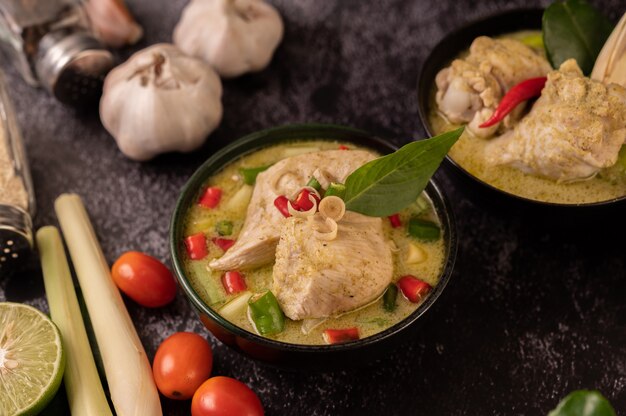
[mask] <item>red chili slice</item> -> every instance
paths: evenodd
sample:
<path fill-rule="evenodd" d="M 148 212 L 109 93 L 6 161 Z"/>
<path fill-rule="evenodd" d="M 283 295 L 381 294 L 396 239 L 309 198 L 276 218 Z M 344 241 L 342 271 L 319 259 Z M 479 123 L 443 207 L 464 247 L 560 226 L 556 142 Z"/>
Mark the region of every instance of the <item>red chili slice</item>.
<path fill-rule="evenodd" d="M 235 240 L 223 238 L 215 237 L 213 239 L 212 237 L 212 242 L 219 247 L 224 251 L 226 251 L 230 248 L 235 244 Z"/>
<path fill-rule="evenodd" d="M 544 87 L 548 77 L 539 77 L 525 80 L 512 87 L 504 96 L 496 109 L 490 118 L 479 126 L 481 128 L 491 127 L 505 118 L 516 106 L 522 102 L 541 95 L 541 92 Z"/>
<path fill-rule="evenodd" d="M 233 294 L 238 293 L 247 289 L 246 283 L 242 274 L 236 271 L 229 271 L 222 275 L 221 280 L 223 285 L 225 289 L 228 294 Z"/>
<path fill-rule="evenodd" d="M 308 198 L 311 196 L 316 200 L 318 205 L 320 201 L 316 194 L 307 189 L 302 189 L 296 198 L 292 205 L 296 210 L 301 211 L 306 211 L 310 210 L 313 206 L 313 202 Z"/>
<path fill-rule="evenodd" d="M 186 237 L 184 241 L 189 257 L 193 260 L 200 260 L 204 258 L 208 253 L 206 242 L 206 238 L 204 233 L 198 233 L 191 236 Z"/>
<path fill-rule="evenodd" d="M 351 327 L 353 328 L 337 329 L 327 329 L 323 331 L 323 336 L 325 340 L 328 344 L 336 344 L 354 341 L 359 339 L 359 332 L 357 327 Z"/>
<path fill-rule="evenodd" d="M 337 148 L 340 150 L 349 150 L 349 147 L 344 145 L 341 145 Z"/>
<path fill-rule="evenodd" d="M 393 228 L 398 228 L 402 226 L 402 223 L 399 214 L 394 214 L 388 217 L 388 218 Z"/>
<path fill-rule="evenodd" d="M 200 198 L 198 203 L 202 206 L 208 208 L 215 208 L 219 203 L 221 199 L 222 191 L 219 187 L 208 187 Z"/>
<path fill-rule="evenodd" d="M 274 200 L 274 204 L 276 208 L 280 211 L 283 216 L 287 218 L 291 216 L 289 212 L 288 207 L 289 202 L 290 202 L 286 196 L 282 195 L 280 196 L 279 196 Z"/>
<path fill-rule="evenodd" d="M 419 303 L 422 299 L 432 288 L 429 284 L 411 275 L 401 277 L 398 281 L 397 284 L 403 294 L 410 302 L 415 303 Z"/>

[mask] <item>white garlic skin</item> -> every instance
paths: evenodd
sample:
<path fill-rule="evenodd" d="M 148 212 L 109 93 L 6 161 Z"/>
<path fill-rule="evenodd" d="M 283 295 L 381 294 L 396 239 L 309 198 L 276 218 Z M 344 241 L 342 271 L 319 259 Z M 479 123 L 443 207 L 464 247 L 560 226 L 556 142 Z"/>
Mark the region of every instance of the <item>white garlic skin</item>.
<path fill-rule="evenodd" d="M 84 6 L 95 30 L 101 41 L 110 47 L 117 48 L 130 44 L 135 44 L 143 35 L 143 29 L 134 19 L 123 0 L 88 0 Z"/>
<path fill-rule="evenodd" d="M 130 158 L 139 161 L 149 160 L 161 153 L 174 151 L 185 152 L 193 151 L 203 144 L 208 136 L 218 125 L 222 118 L 223 110 L 221 101 L 222 87 L 220 78 L 211 67 L 201 60 L 187 56 L 172 44 L 157 44 L 136 53 L 127 61 L 110 72 L 104 82 L 103 93 L 100 103 L 100 117 L 105 128 L 115 139 L 121 151 Z"/>
<path fill-rule="evenodd" d="M 267 67 L 277 47 L 282 40 L 284 29 L 282 18 L 275 8 L 262 0 L 192 0 L 184 9 L 173 35 L 174 42 L 183 52 L 202 59 L 209 63 L 224 78 L 236 77 L 245 73 L 259 71 Z"/>

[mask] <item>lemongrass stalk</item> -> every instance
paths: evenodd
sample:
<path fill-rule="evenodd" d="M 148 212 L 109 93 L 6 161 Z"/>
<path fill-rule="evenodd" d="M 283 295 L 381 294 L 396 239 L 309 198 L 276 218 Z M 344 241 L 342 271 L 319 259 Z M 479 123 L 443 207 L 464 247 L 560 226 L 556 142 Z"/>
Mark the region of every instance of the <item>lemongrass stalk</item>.
<path fill-rule="evenodd" d="M 64 375 L 64 382 L 71 413 L 75 415 L 98 416 L 107 416 L 112 414 L 101 383 L 89 342 L 60 235 L 56 227 L 48 226 L 39 229 L 36 235 L 44 279 L 45 289 L 52 319 L 60 330 L 66 354 L 66 367 Z"/>
<path fill-rule="evenodd" d="M 55 202 L 55 208 L 74 266 L 96 337 L 115 411 L 118 416 L 158 416 L 162 415 L 159 397 L 153 378 L 149 361 L 119 292 L 112 279 L 109 267 L 103 254 L 84 206 L 79 196 L 72 194 L 63 194 Z"/>

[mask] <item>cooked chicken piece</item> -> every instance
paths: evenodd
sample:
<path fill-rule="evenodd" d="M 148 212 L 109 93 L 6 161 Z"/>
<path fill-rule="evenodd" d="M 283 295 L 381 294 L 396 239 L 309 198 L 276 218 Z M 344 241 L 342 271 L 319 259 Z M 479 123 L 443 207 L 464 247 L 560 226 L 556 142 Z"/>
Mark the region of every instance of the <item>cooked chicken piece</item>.
<path fill-rule="evenodd" d="M 601 169 L 611 166 L 616 163 L 619 151 L 626 139 L 626 89 L 616 84 L 605 85 L 584 77 L 575 60 L 571 59 L 562 64 L 559 70 L 550 72 L 541 96 L 534 105 L 531 111 L 514 129 L 495 139 L 487 145 L 486 154 L 488 163 L 510 165 L 524 172 L 553 179 L 559 182 L 583 180 L 592 177 Z"/>
<path fill-rule="evenodd" d="M 337 237 L 331 241 L 315 238 L 314 219 L 289 218 L 284 225 L 276 253 L 276 261 L 273 271 L 273 290 L 286 316 L 294 320 L 309 318 L 323 318 L 337 315 L 365 305 L 379 297 L 391 281 L 393 272 L 393 260 L 390 246 L 383 233 L 381 218 L 368 217 L 349 211 L 338 223 Z"/>
<path fill-rule="evenodd" d="M 512 39 L 503 39 L 497 40 L 484 36 L 475 39 L 470 47 L 470 54 L 465 59 L 455 59 L 450 66 L 440 71 L 436 77 L 437 92 L 436 101 L 440 111 L 453 123 L 468 123 L 467 129 L 478 137 L 488 137 L 494 134 L 498 128 L 498 124 L 488 128 L 477 127 L 491 116 L 504 94 L 515 85 L 524 80 L 547 75 L 551 68 L 546 59 L 519 41 Z M 506 128 L 512 126 L 521 111 L 509 114 L 504 121 Z"/>
<path fill-rule="evenodd" d="M 276 247 L 279 241 L 281 225 L 286 220 L 274 205 L 274 200 L 281 195 L 291 198 L 306 184 L 313 174 L 323 176 L 325 180 L 343 183 L 350 173 L 376 157 L 373 153 L 362 150 L 330 150 L 303 154 L 281 160 L 257 176 L 256 183 L 248 208 L 245 222 L 235 244 L 220 258 L 210 262 L 210 267 L 217 270 L 228 270 L 252 268 L 270 263 L 274 260 Z"/>

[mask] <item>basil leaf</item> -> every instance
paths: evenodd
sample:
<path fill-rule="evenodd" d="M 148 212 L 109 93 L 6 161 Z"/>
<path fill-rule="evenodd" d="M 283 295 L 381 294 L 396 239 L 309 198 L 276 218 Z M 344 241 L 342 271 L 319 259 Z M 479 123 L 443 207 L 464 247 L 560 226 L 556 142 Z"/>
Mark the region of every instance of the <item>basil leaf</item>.
<path fill-rule="evenodd" d="M 456 130 L 439 135 L 433 138 L 410 143 L 393 153 L 374 160 L 360 167 L 347 178 L 345 184 L 345 193 L 343 198 L 346 204 L 346 209 L 370 216 L 379 217 L 388 216 L 396 213 L 415 201 L 421 193 L 449 150 L 463 132 L 463 127 Z"/>
<path fill-rule="evenodd" d="M 556 2 L 549 6 L 544 12 L 542 20 L 542 28 L 545 48 L 549 59 L 553 67 L 558 68 L 566 59 L 574 58 L 585 75 L 590 75 L 597 57 L 613 28 L 612 24 L 596 9 L 584 0 L 567 0 L 563 2 Z"/>
<path fill-rule="evenodd" d="M 550 412 L 547 416 L 616 416 L 615 411 L 606 398 L 603 397 L 599 392 L 595 391 L 578 390 L 571 393 L 567 396 L 558 404 L 557 408 Z"/>

